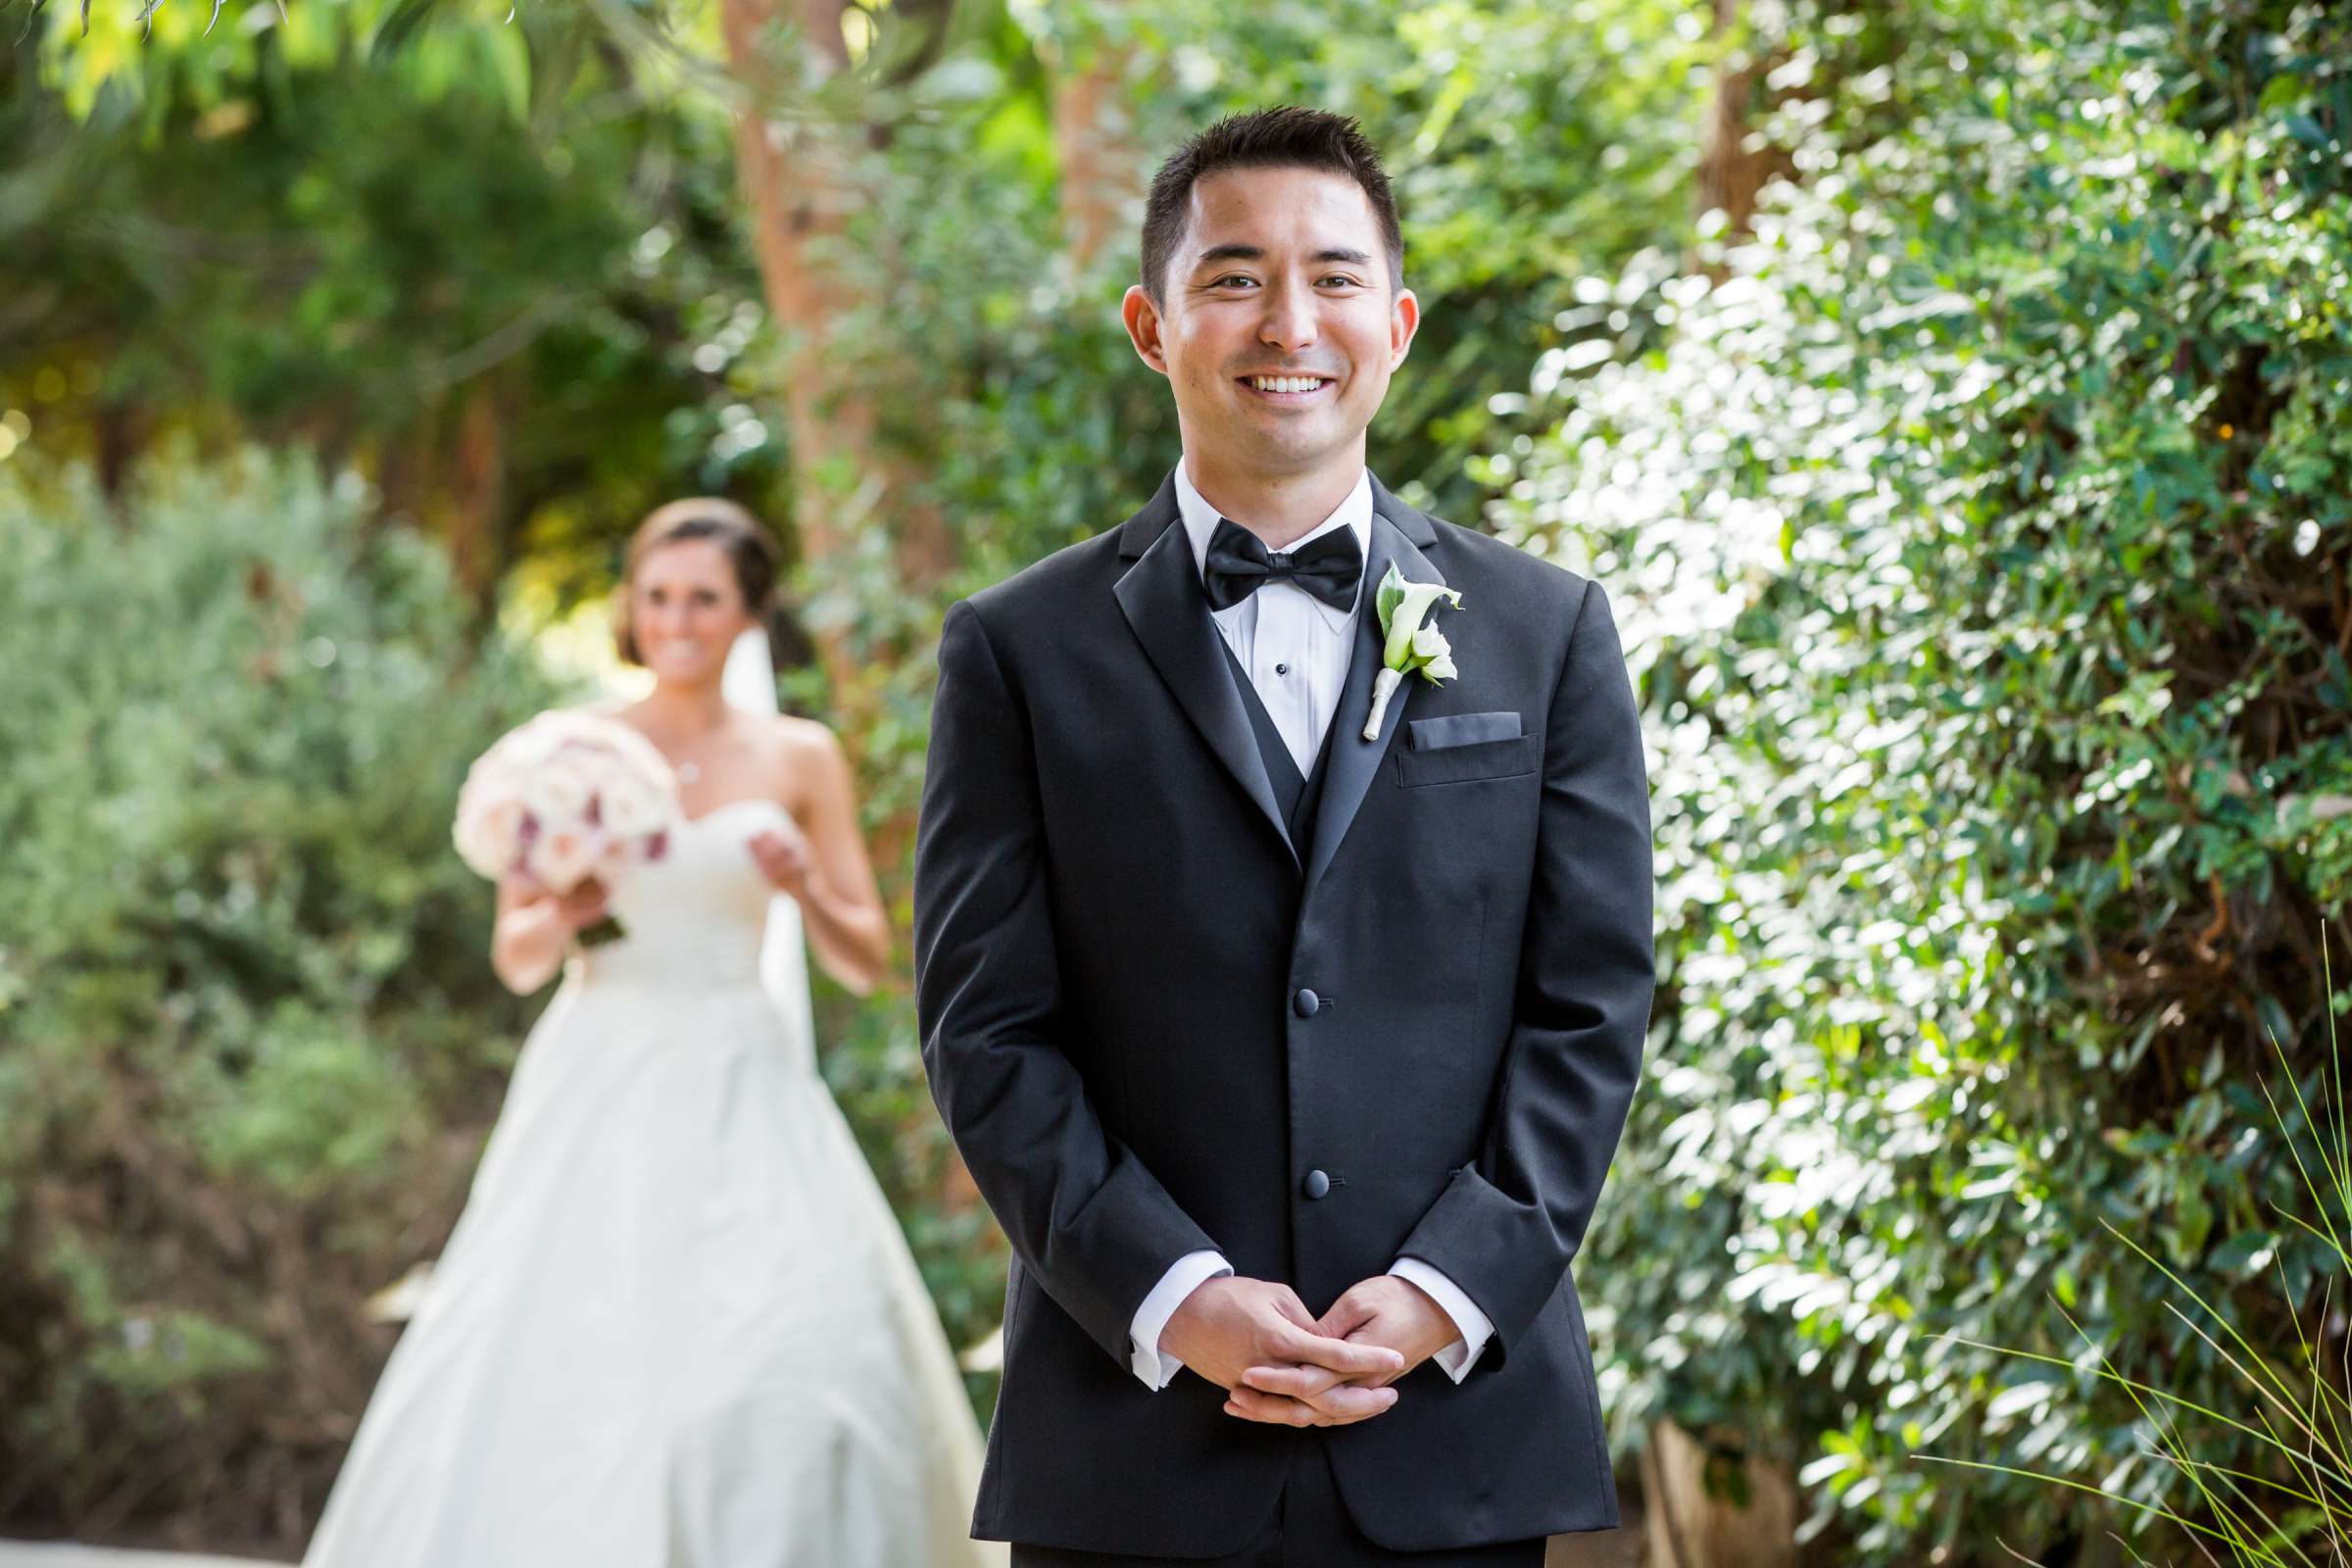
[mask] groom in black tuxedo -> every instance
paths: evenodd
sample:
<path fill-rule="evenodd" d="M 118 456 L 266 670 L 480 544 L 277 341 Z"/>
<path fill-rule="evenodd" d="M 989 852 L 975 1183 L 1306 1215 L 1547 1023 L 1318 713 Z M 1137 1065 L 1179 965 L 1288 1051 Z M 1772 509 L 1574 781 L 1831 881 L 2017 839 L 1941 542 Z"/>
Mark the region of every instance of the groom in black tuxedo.
<path fill-rule="evenodd" d="M 1418 324 L 1389 181 L 1350 120 L 1284 107 L 1224 121 L 1188 143 L 1156 174 L 1124 318 L 1138 354 L 1172 384 L 1184 456 L 1142 512 L 953 607 L 945 621 L 916 858 L 915 956 L 924 1057 L 937 1106 L 1010 1242 L 1004 1374 L 972 1533 L 1013 1543 L 1014 1564 L 1539 1564 L 1545 1536 L 1619 1522 L 1585 1325 L 1570 1269 L 1620 1136 L 1639 1072 L 1653 983 L 1651 837 L 1638 714 L 1607 599 L 1597 583 L 1404 505 L 1365 469 L 1365 431 Z M 1372 721 L 1384 657 L 1379 587 L 1393 565 L 1406 582 L 1444 586 L 1414 649 L 1443 680 L 1411 672 Z"/>

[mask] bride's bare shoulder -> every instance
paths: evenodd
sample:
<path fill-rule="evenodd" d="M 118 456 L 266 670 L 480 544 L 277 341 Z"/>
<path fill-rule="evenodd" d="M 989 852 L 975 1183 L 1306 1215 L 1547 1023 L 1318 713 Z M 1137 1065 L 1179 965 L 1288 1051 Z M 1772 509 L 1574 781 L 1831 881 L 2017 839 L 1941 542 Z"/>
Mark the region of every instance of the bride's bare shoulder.
<path fill-rule="evenodd" d="M 839 741 L 833 730 L 821 721 L 792 714 L 779 713 L 768 716 L 764 739 L 781 754 L 803 756 L 839 750 Z"/>
<path fill-rule="evenodd" d="M 838 793 L 849 772 L 846 756 L 835 732 L 821 721 L 788 714 L 768 715 L 760 733 L 765 765 L 780 798 L 795 815 L 806 818 L 822 799 Z"/>
<path fill-rule="evenodd" d="M 635 705 L 625 699 L 612 698 L 594 700 L 550 709 L 550 712 L 565 715 L 583 715 L 625 720 L 628 712 Z"/>

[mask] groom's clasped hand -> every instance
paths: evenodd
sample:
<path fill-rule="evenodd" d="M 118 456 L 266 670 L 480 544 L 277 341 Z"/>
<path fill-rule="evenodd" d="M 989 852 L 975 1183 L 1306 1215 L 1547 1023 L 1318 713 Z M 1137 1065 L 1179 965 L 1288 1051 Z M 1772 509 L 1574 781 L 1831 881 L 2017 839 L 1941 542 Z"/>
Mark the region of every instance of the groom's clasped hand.
<path fill-rule="evenodd" d="M 1243 1419 L 1294 1426 L 1347 1425 L 1388 1411 L 1399 1396 L 1390 1385 L 1458 1337 L 1458 1329 L 1428 1294 L 1402 1277 L 1383 1274 L 1352 1286 L 1317 1320 L 1288 1284 L 1239 1277 L 1214 1278 L 1198 1287 L 1169 1318 L 1160 1345 L 1193 1371 L 1228 1391 L 1225 1412 Z"/>

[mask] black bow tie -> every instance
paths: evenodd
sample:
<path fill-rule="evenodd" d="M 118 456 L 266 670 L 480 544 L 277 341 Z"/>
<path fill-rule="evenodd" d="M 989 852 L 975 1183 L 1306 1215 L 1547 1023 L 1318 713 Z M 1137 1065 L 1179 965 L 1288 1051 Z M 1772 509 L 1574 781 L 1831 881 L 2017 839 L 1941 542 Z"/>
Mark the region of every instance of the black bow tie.
<path fill-rule="evenodd" d="M 1220 611 L 1239 604 L 1265 583 L 1282 579 L 1338 610 L 1351 609 L 1362 570 L 1361 553 L 1352 527 L 1337 527 L 1308 542 L 1297 552 L 1269 552 L 1258 536 L 1221 516 L 1213 530 L 1203 564 L 1202 586 L 1212 608 Z"/>

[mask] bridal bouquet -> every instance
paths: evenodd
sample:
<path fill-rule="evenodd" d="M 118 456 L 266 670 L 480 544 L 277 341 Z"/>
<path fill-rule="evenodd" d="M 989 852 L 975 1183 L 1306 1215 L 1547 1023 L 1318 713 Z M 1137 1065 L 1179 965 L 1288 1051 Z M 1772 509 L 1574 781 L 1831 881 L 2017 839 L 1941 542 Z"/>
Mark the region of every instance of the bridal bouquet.
<path fill-rule="evenodd" d="M 469 867 L 489 879 L 520 874 L 559 894 L 568 894 L 593 875 L 611 885 L 633 866 L 662 858 L 681 814 L 674 772 L 661 752 L 632 727 L 614 718 L 582 711 L 552 711 L 538 715 L 505 735 L 472 763 L 460 793 L 453 835 L 458 853 Z M 595 945 L 626 934 L 611 915 L 578 933 L 583 945 Z"/>

